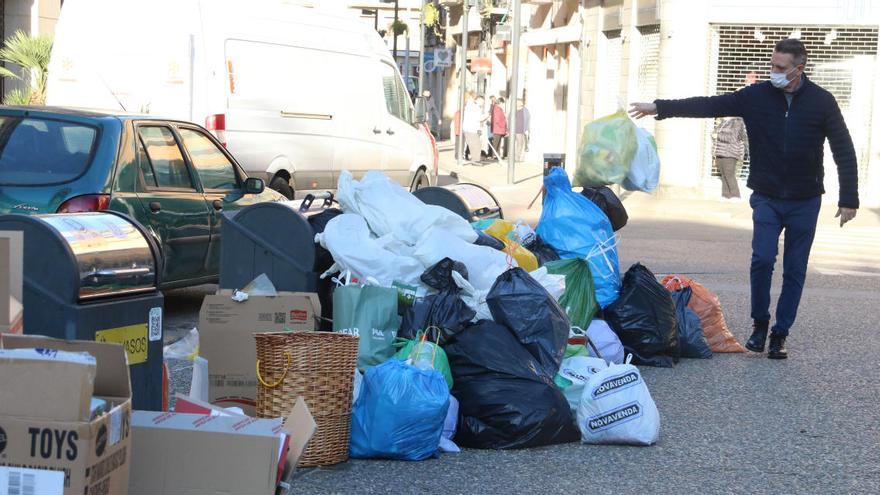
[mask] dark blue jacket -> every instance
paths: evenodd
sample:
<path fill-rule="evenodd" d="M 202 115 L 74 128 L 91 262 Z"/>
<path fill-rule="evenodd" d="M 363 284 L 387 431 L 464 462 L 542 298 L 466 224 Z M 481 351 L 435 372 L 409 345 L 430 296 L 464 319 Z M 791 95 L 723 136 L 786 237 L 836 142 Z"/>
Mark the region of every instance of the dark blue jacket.
<path fill-rule="evenodd" d="M 851 138 L 837 103 L 832 94 L 804 77 L 803 85 L 795 92 L 790 108 L 782 90 L 773 87 L 769 81 L 751 85 L 733 93 L 709 97 L 698 97 L 676 100 L 656 100 L 657 120 L 672 117 L 713 117 L 736 116 L 744 119 L 749 140 L 750 170 L 747 186 L 753 190 L 769 196 L 784 199 L 804 199 L 824 194 L 824 142 L 827 137 L 838 170 L 839 184 L 839 207 L 859 208 L 857 159 Z"/>

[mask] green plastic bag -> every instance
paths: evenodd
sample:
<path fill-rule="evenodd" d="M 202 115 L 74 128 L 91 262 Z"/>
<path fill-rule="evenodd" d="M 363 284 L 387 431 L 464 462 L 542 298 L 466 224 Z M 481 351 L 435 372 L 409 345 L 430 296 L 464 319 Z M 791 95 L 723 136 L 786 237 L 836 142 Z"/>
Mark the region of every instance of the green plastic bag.
<path fill-rule="evenodd" d="M 398 290 L 393 288 L 353 285 L 347 285 L 336 288 L 333 293 L 333 331 L 357 336 L 359 340 L 359 348 L 357 366 L 362 373 L 372 366 L 383 363 L 394 355 L 395 349 L 393 345 L 402 319 L 398 314 Z"/>
<path fill-rule="evenodd" d="M 574 258 L 547 262 L 545 266 L 550 274 L 565 275 L 565 290 L 559 301 L 560 306 L 565 309 L 572 325 L 584 329 L 588 328 L 598 308 L 594 284 L 588 261 L 581 258 Z"/>
<path fill-rule="evenodd" d="M 442 374 L 450 390 L 453 388 L 453 379 L 448 359 L 444 350 L 439 346 L 432 342 L 420 338 L 413 340 L 398 338 L 393 345 L 400 348 L 393 357 L 404 362 L 408 359 L 412 359 L 412 365 L 421 369 L 434 369 Z"/>
<path fill-rule="evenodd" d="M 585 126 L 578 156 L 578 162 L 574 177 L 574 185 L 586 187 L 616 184 L 623 182 L 629 171 L 638 146 L 636 126 L 622 108 L 615 113 L 598 119 Z"/>

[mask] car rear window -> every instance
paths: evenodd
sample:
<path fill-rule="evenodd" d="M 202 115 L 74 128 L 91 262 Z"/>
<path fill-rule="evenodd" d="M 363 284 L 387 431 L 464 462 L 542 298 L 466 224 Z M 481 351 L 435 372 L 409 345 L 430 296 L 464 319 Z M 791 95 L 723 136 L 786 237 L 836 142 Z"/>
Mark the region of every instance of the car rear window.
<path fill-rule="evenodd" d="M 0 185 L 42 185 L 67 182 L 79 176 L 88 168 L 97 135 L 97 128 L 72 122 L 35 118 L 2 116 L 0 120 Z"/>

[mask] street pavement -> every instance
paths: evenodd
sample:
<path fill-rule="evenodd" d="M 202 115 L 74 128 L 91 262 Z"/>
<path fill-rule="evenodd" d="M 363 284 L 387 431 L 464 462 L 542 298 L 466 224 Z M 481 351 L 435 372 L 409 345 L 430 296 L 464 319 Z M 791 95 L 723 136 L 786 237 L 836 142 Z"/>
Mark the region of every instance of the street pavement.
<path fill-rule="evenodd" d="M 790 354 L 788 361 L 772 361 L 759 354 L 716 354 L 712 360 L 683 360 L 673 369 L 641 368 L 661 415 L 661 440 L 653 447 L 593 446 L 571 444 L 516 451 L 465 451 L 422 462 L 352 461 L 333 467 L 300 470 L 294 486 L 299 493 L 588 493 L 592 494 L 753 493 L 880 493 L 880 416 L 876 402 L 880 396 L 877 325 L 880 300 L 880 212 L 863 209 L 856 220 L 841 230 L 834 222 L 834 208 L 823 209 L 799 316 L 787 343 Z M 719 295 L 730 329 L 741 342 L 750 333 L 748 270 L 750 254 L 750 211 L 747 203 L 730 204 L 701 200 L 674 200 L 639 194 L 625 198 L 631 220 L 620 233 L 619 249 L 622 272 L 633 263 L 642 262 L 659 277 L 669 273 L 689 274 Z M 168 335 L 195 326 L 200 298 L 214 289 L 213 285 L 167 293 Z M 525 207 L 540 187 L 539 178 L 513 186 L 493 187 L 508 217 L 534 222 L 540 213 L 539 204 L 529 211 Z M 781 283 L 781 261 L 774 279 L 774 301 Z"/>

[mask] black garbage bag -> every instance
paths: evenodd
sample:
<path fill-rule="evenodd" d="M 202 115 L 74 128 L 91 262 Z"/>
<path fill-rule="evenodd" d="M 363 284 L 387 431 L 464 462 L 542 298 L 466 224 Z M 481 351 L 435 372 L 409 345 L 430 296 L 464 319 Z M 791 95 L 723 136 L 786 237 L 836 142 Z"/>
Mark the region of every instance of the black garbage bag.
<path fill-rule="evenodd" d="M 319 326 L 319 330 L 324 331 L 332 331 L 332 319 L 333 311 L 332 294 L 335 284 L 329 277 L 317 280 L 316 291 L 318 295 L 321 306 L 321 315 L 322 319 Z M 342 210 L 335 208 L 329 208 L 308 217 L 308 221 L 315 235 L 319 233 L 323 233 L 328 222 L 337 216 L 343 214 Z M 315 245 L 316 253 L 314 270 L 319 276 L 333 265 L 334 261 L 331 253 L 317 242 Z"/>
<path fill-rule="evenodd" d="M 457 291 L 446 290 L 416 301 L 413 305 L 405 310 L 399 331 L 398 336 L 406 339 L 415 340 L 419 331 L 428 331 L 428 340 L 442 344 L 450 340 L 452 336 L 461 331 L 473 320 L 476 314 L 458 295 Z M 429 330 L 432 326 L 439 329 L 439 336 L 435 330 Z"/>
<path fill-rule="evenodd" d="M 548 262 L 559 260 L 560 258 L 557 252 L 550 245 L 545 243 L 539 236 L 535 235 L 534 239 L 529 243 L 523 246 L 535 255 L 538 261 L 539 266 L 542 266 Z"/>
<path fill-rule="evenodd" d="M 653 273 L 640 263 L 635 263 L 625 274 L 620 296 L 615 302 L 605 308 L 604 318 L 619 337 L 624 346 L 625 352 L 633 354 L 633 364 L 663 367 L 672 367 L 679 355 L 677 323 L 674 304 L 670 294 L 656 279 Z"/>
<path fill-rule="evenodd" d="M 595 187 L 584 187 L 581 194 L 589 199 L 603 210 L 608 217 L 612 225 L 613 230 L 617 231 L 626 225 L 628 219 L 628 215 L 624 206 L 620 200 L 610 188 L 606 186 L 599 186 Z"/>
<path fill-rule="evenodd" d="M 490 247 L 497 250 L 502 251 L 505 249 L 504 243 L 497 239 L 489 235 L 482 231 L 477 231 L 478 237 L 474 244 L 479 245 Z"/>
<path fill-rule="evenodd" d="M 459 402 L 459 418 L 455 443 L 464 447 L 487 449 L 514 449 L 579 441 L 580 434 L 565 397 L 549 376 L 542 373 L 537 362 L 508 328 L 488 320 L 482 320 L 456 335 L 451 342 L 444 346 L 454 378 L 453 394 Z"/>
<path fill-rule="evenodd" d="M 421 275 L 420 280 L 425 284 L 439 291 L 448 290 L 454 290 L 456 293 L 459 289 L 452 276 L 452 271 L 456 271 L 468 280 L 468 271 L 466 266 L 462 263 L 446 257 L 427 270 Z"/>
<path fill-rule="evenodd" d="M 488 306 L 494 320 L 510 329 L 539 364 L 543 373 L 548 376 L 553 377 L 559 369 L 564 355 L 570 330 L 570 323 L 566 313 L 544 287 L 521 268 L 514 268 L 501 274 L 486 297 Z"/>
<path fill-rule="evenodd" d="M 692 290 L 689 286 L 680 290 L 675 291 L 671 294 L 676 310 L 677 324 L 679 340 L 680 353 L 681 357 L 689 358 L 710 359 L 713 355 L 702 329 L 701 321 L 698 315 L 692 310 L 688 306 L 692 294 Z"/>

